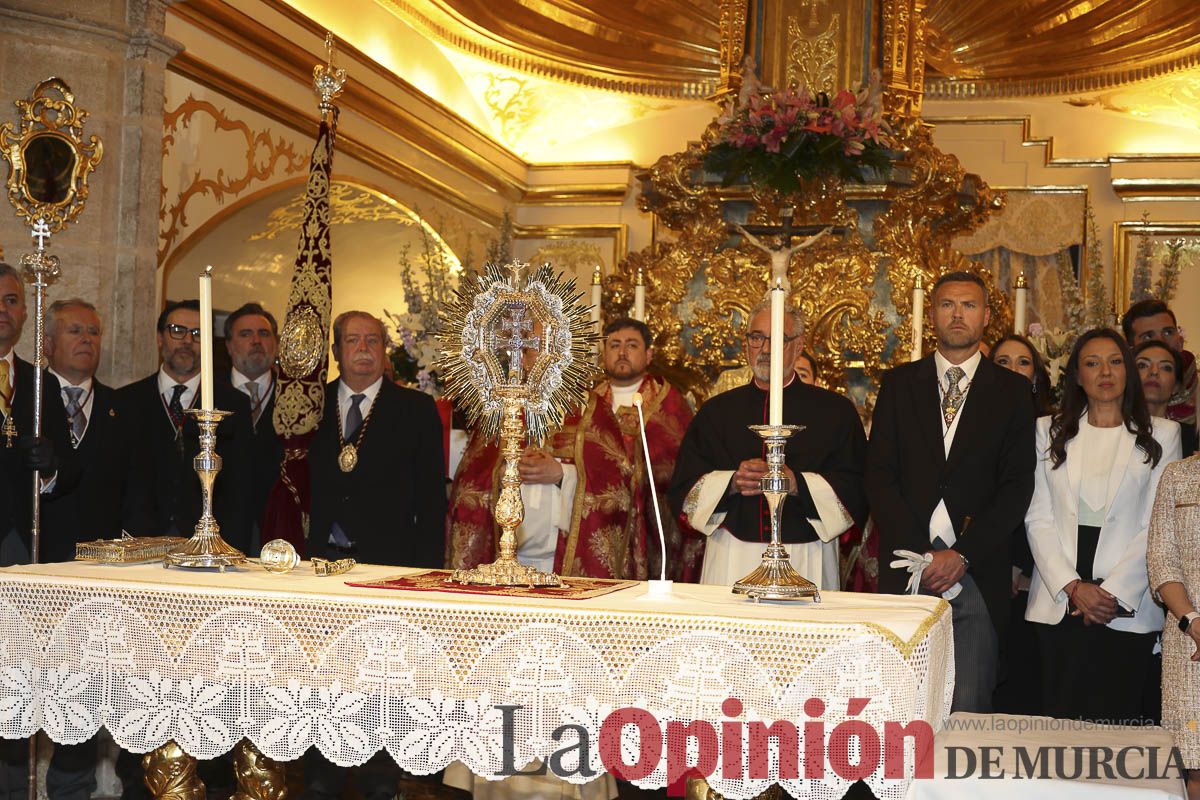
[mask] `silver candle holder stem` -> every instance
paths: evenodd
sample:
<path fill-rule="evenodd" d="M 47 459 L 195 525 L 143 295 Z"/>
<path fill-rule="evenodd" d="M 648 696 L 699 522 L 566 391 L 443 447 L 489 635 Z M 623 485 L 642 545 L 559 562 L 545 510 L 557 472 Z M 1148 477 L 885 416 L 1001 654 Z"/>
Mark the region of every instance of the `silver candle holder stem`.
<path fill-rule="evenodd" d="M 797 572 L 791 564 L 787 550 L 783 545 L 781 528 L 783 504 L 790 489 L 784 466 L 785 462 L 784 451 L 787 440 L 804 427 L 793 425 L 753 425 L 749 428 L 764 439 L 767 447 L 767 471 L 762 478 L 762 488 L 771 517 L 771 538 L 760 565 L 752 572 L 734 585 L 732 592 L 742 594 L 754 600 L 793 600 L 810 599 L 820 603 L 820 594 L 817 586 Z"/>
<path fill-rule="evenodd" d="M 216 451 L 216 429 L 220 422 L 232 412 L 218 410 L 186 409 L 185 413 L 194 418 L 200 429 L 199 441 L 200 450 L 192 462 L 200 480 L 202 493 L 202 509 L 192 537 L 179 548 L 171 551 L 164 557 L 164 567 L 174 566 L 190 568 L 216 568 L 223 572 L 226 567 L 245 563 L 247 559 L 243 553 L 224 541 L 220 534 L 220 528 L 213 514 L 213 487 L 223 461 Z"/>

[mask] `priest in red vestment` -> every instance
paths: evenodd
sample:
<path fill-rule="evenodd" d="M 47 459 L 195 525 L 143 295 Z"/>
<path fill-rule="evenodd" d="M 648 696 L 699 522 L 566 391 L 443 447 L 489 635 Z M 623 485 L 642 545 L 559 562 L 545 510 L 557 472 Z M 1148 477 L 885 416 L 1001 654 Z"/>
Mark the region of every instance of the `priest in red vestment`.
<path fill-rule="evenodd" d="M 662 378 L 646 373 L 653 359 L 652 337 L 645 322 L 626 317 L 614 320 L 605 327 L 602 350 L 606 378 L 594 391 L 610 406 L 618 420 L 628 456 L 636 471 L 636 485 L 641 486 L 639 512 L 643 517 L 646 532 L 650 578 L 659 578 L 662 556 L 649 478 L 653 479 L 658 500 L 666 547 L 667 562 L 666 577 L 671 580 L 699 582 L 705 539 L 685 524 L 680 523 L 670 509 L 668 495 L 672 473 L 681 442 L 694 413 L 681 392 Z M 651 466 L 646 467 L 638 414 L 634 401 L 635 394 L 641 395 Z"/>
<path fill-rule="evenodd" d="M 525 513 L 523 524 L 517 530 L 518 559 L 527 565 L 560 575 L 642 580 L 647 577 L 646 532 L 636 466 L 627 453 L 622 432 L 609 403 L 592 390 L 581 412 L 568 418 L 561 429 L 549 437 L 543 447 L 528 447 L 519 464 Z M 452 569 L 472 568 L 495 560 L 500 531 L 491 513 L 499 494 L 503 462 L 497 442 L 476 432 L 472 432 L 451 489 L 446 560 Z"/>

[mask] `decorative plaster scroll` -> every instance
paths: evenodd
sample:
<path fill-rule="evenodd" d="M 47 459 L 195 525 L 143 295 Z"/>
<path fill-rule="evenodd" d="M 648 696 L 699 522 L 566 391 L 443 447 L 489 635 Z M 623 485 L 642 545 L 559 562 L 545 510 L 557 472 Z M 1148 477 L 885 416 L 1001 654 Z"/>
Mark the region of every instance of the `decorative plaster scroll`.
<path fill-rule="evenodd" d="M 187 128 L 196 114 L 205 114 L 213 119 L 214 131 L 239 132 L 245 139 L 245 165 L 226 169 L 225 165 L 214 165 L 215 175 L 208 177 L 205 169 L 197 169 L 172 203 L 168 205 L 166 184 L 161 187 L 159 264 L 188 225 L 186 214 L 187 205 L 196 196 L 210 194 L 220 203 L 228 196 L 236 197 L 257 181 L 262 183 L 277 175 L 293 175 L 306 169 L 308 161 L 303 153 L 297 153 L 294 146 L 281 137 L 273 141 L 270 130 L 255 131 L 245 122 L 232 119 L 221 109 L 207 101 L 198 100 L 190 93 L 186 100 L 164 116 L 163 158 L 167 158 L 176 143 L 176 136 L 181 128 Z"/>

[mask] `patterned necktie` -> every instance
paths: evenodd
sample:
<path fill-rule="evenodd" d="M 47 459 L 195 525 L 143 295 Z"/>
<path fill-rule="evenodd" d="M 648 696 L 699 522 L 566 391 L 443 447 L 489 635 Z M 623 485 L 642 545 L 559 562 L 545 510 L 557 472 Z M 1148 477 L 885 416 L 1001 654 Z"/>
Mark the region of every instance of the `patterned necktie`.
<path fill-rule="evenodd" d="M 959 383 L 965 375 L 965 371 L 960 367 L 955 365 L 948 368 L 946 372 L 946 390 L 942 400 L 942 411 L 945 424 L 948 428 L 953 422 L 964 401 L 965 393 L 959 388 Z"/>
<path fill-rule="evenodd" d="M 261 414 L 260 397 L 260 385 L 255 381 L 247 381 L 244 386 L 250 396 L 252 408 L 252 424 L 256 425 Z"/>
<path fill-rule="evenodd" d="M 177 437 L 182 429 L 184 421 L 184 415 L 181 401 L 181 397 L 187 387 L 183 384 L 178 384 L 173 387 L 173 394 L 168 405 L 168 411 L 171 419 L 175 426 Z"/>
<path fill-rule="evenodd" d="M 6 419 L 9 416 L 13 394 L 13 389 L 10 377 L 10 366 L 8 361 L 0 359 L 0 411 Z"/>
<path fill-rule="evenodd" d="M 69 421 L 73 446 L 77 446 L 83 437 L 87 424 L 87 419 L 82 407 L 81 402 L 83 391 L 80 387 L 69 386 L 62 389 L 67 396 L 65 410 Z"/>
<path fill-rule="evenodd" d="M 346 417 L 344 439 L 347 442 L 353 441 L 363 421 L 360 404 L 365 398 L 365 394 L 354 394 L 351 398 L 351 406 L 347 413 Z"/>

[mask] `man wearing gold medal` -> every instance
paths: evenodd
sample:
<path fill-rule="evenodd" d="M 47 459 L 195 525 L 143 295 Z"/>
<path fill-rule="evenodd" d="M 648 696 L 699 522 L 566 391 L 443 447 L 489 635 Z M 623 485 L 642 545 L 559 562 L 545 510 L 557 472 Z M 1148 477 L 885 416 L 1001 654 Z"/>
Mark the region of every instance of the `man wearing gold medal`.
<path fill-rule="evenodd" d="M 341 377 L 327 385 L 324 416 L 309 449 L 312 506 L 307 554 L 332 558 L 352 557 L 361 562 L 431 568 L 442 567 L 446 502 L 441 421 L 431 396 L 402 387 L 384 378 L 386 340 L 382 321 L 363 311 L 347 311 L 335 318 L 333 352 Z M 333 764 L 314 748 L 305 756 L 306 797 L 315 800 L 334 800 L 342 795 L 347 770 Z M 385 751 L 356 769 L 358 790 L 366 800 L 381 800 L 395 796 L 399 769 Z"/>
<path fill-rule="evenodd" d="M 403 388 L 384 378 L 386 339 L 381 321 L 364 311 L 349 311 L 338 316 L 334 324 L 334 355 L 341 377 L 327 386 L 325 415 L 308 452 L 312 485 L 312 505 L 308 554 L 333 558 L 352 557 L 361 562 L 433 568 L 443 567 L 443 541 L 446 509 L 441 421 L 431 397 L 415 390 Z"/>

